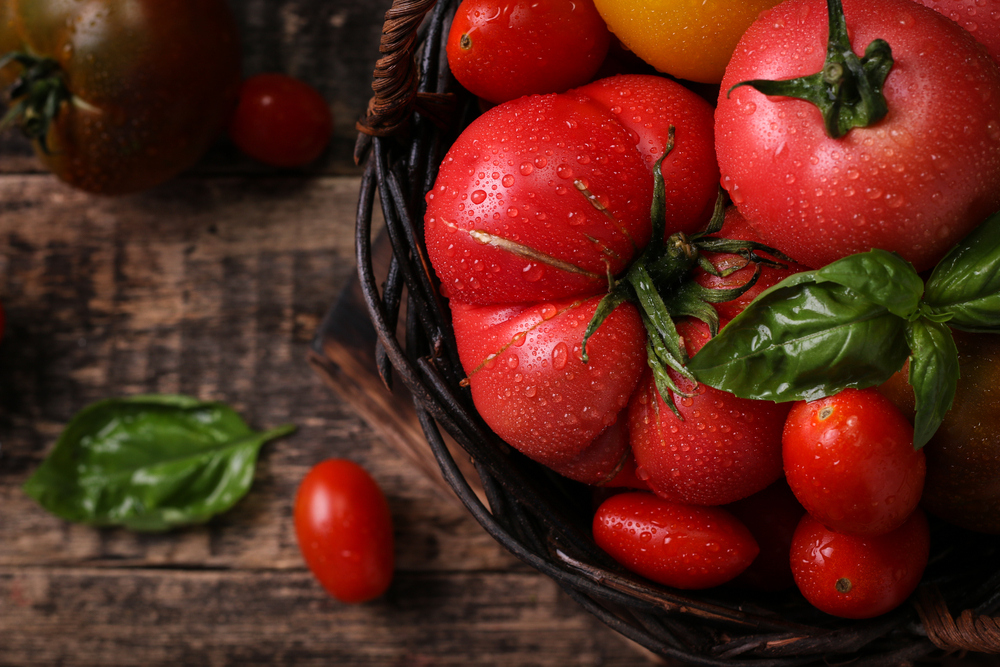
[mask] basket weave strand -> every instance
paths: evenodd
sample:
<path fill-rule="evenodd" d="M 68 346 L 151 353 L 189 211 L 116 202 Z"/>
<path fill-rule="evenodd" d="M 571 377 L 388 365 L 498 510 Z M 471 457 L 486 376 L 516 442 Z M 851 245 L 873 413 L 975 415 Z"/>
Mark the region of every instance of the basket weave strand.
<path fill-rule="evenodd" d="M 371 101 L 365 119 L 359 122 L 358 159 L 364 162 L 357 214 L 356 248 L 361 286 L 377 336 L 379 372 L 388 387 L 396 377 L 409 389 L 424 433 L 446 480 L 482 527 L 515 556 L 555 580 L 572 599 L 613 629 L 659 655 L 694 665 L 717 667 L 787 667 L 848 662 L 859 667 L 893 667 L 959 650 L 1000 651 L 1000 624 L 991 616 L 1000 604 L 1000 539 L 971 535 L 946 527 L 935 530 L 938 542 L 924 581 L 946 593 L 925 586 L 912 602 L 878 618 L 860 622 L 828 617 L 809 606 L 795 590 L 749 600 L 738 591 L 719 590 L 683 592 L 656 585 L 620 568 L 594 544 L 589 532 L 591 509 L 589 489 L 559 477 L 524 457 L 493 434 L 476 412 L 463 379 L 447 308 L 440 295 L 422 243 L 423 196 L 432 186 L 445 151 L 458 133 L 477 113 L 476 101 L 452 81 L 442 51 L 457 0 L 396 0 L 387 13 Z M 387 274 L 376 277 L 371 243 L 377 193 L 393 253 Z M 441 431 L 456 441 L 474 462 L 489 505 L 482 504 L 456 463 Z M 398 325 L 402 311 L 406 311 L 402 335 Z M 964 610 L 955 621 L 949 609 Z"/>

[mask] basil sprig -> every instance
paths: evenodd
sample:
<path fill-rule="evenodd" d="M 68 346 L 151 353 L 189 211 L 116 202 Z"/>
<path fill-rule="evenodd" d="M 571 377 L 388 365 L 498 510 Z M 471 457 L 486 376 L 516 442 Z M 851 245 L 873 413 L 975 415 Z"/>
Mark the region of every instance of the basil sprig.
<path fill-rule="evenodd" d="M 265 442 L 292 432 L 295 427 L 288 424 L 263 433 L 254 432 L 232 408 L 220 403 L 203 401 L 183 395 L 143 395 L 99 401 L 78 412 L 62 432 L 52 452 L 23 486 L 25 492 L 56 516 L 70 521 L 99 526 L 119 525 L 138 531 L 161 531 L 184 525 L 200 523 L 232 507 L 250 489 L 259 450 Z"/>
<path fill-rule="evenodd" d="M 914 447 L 921 448 L 931 437 L 952 405 L 959 376 L 958 353 L 949 327 L 975 332 L 1000 332 L 1000 213 L 991 216 L 938 263 L 925 285 L 910 263 L 881 249 L 852 255 L 817 270 L 797 273 L 765 291 L 689 360 L 687 367 L 701 383 L 747 398 L 777 401 L 812 400 L 847 389 L 880 385 L 910 360 L 909 380 L 916 397 Z"/>

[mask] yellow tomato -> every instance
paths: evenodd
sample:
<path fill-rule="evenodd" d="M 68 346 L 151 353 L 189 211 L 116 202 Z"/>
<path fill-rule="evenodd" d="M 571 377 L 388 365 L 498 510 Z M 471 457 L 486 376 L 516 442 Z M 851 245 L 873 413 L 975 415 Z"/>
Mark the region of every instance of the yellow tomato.
<path fill-rule="evenodd" d="M 595 0 L 595 5 L 610 29 L 626 47 L 658 70 L 676 77 L 704 83 L 719 83 L 729 60 L 741 36 L 762 11 L 778 4 L 782 0 Z"/>

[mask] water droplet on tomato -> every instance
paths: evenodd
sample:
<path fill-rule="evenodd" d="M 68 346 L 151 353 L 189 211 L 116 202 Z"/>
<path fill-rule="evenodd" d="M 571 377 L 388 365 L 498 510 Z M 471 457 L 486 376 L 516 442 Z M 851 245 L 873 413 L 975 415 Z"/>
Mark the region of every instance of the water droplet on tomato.
<path fill-rule="evenodd" d="M 536 282 L 542 278 L 545 272 L 544 266 L 537 263 L 529 263 L 522 268 L 522 277 L 529 282 Z"/>
<path fill-rule="evenodd" d="M 642 531 L 639 536 L 640 542 L 650 542 L 652 538 L 652 533 L 648 531 Z"/>
<path fill-rule="evenodd" d="M 574 173 L 571 167 L 565 164 L 560 164 L 557 168 L 556 172 L 559 177 L 564 179 L 568 179 L 573 177 Z"/>
<path fill-rule="evenodd" d="M 535 397 L 537 393 L 537 387 L 533 385 L 531 386 L 525 387 L 524 394 L 526 397 L 531 398 Z"/>
<path fill-rule="evenodd" d="M 569 355 L 568 345 L 564 342 L 560 342 L 552 349 L 552 365 L 555 370 L 560 370 L 566 367 Z"/>
<path fill-rule="evenodd" d="M 740 105 L 740 110 L 743 114 L 747 115 L 751 115 L 756 112 L 757 107 L 755 103 L 750 101 Z"/>
<path fill-rule="evenodd" d="M 547 166 L 547 160 L 544 156 L 539 156 L 534 159 L 534 167 L 541 169 Z"/>
<path fill-rule="evenodd" d="M 990 120 L 986 127 L 988 135 L 992 140 L 996 141 L 1000 141 L 1000 124 L 995 120 Z"/>
<path fill-rule="evenodd" d="M 511 174 L 505 174 L 502 178 L 501 182 L 503 186 L 508 188 L 513 186 L 515 182 L 515 177 Z"/>
<path fill-rule="evenodd" d="M 512 339 L 512 344 L 517 347 L 521 347 L 524 343 L 526 339 L 526 332 L 517 332 Z"/>
<path fill-rule="evenodd" d="M 520 165 L 519 170 L 521 174 L 527 176 L 534 172 L 534 167 L 530 162 L 525 162 Z"/>
<path fill-rule="evenodd" d="M 544 320 L 549 320 L 553 318 L 557 314 L 558 310 L 554 305 L 550 304 L 545 304 L 541 306 L 540 311 L 541 315 Z"/>
<path fill-rule="evenodd" d="M 483 190 L 476 190 L 471 193 L 470 199 L 473 204 L 481 204 L 487 197 L 487 193 Z"/>

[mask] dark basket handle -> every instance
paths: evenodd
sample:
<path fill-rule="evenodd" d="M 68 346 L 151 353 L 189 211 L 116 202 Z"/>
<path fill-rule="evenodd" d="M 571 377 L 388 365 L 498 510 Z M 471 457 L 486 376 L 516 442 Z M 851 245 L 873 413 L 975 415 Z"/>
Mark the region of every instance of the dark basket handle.
<path fill-rule="evenodd" d="M 418 92 L 420 73 L 414 56 L 418 40 L 418 30 L 426 15 L 434 6 L 438 0 L 395 0 L 386 14 L 379 50 L 383 54 L 376 63 L 372 87 L 375 94 L 370 100 L 365 118 L 357 122 L 356 127 L 363 136 L 393 136 L 403 134 L 409 129 L 411 116 L 414 110 L 428 117 L 439 127 L 447 127 L 455 107 L 454 95 L 423 92 Z M 361 154 L 356 150 L 356 162 Z"/>
<path fill-rule="evenodd" d="M 1000 653 L 1000 616 L 994 617 L 979 615 L 968 609 L 962 612 L 957 620 L 952 616 L 939 590 L 932 586 L 922 586 L 912 601 L 915 606 L 929 638 L 935 646 L 948 652 L 965 651 L 994 654 Z"/>

